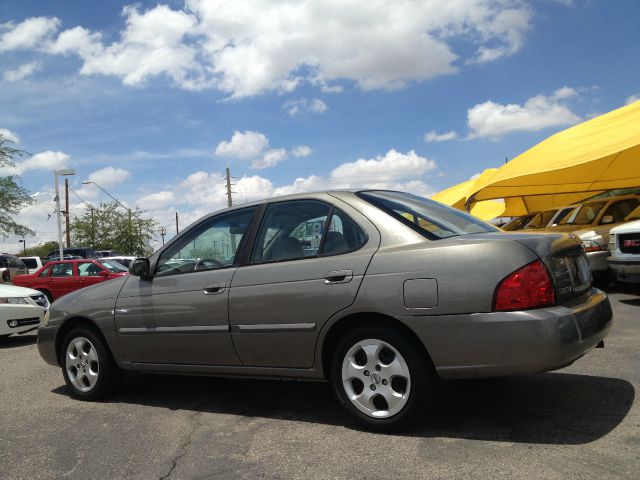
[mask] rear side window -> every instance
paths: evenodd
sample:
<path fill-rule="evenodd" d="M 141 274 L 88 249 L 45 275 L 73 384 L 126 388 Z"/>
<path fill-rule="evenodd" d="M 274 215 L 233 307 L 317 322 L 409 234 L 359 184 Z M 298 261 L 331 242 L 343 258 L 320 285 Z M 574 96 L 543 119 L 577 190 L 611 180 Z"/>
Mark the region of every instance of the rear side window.
<path fill-rule="evenodd" d="M 366 241 L 366 236 L 358 225 L 344 213 L 338 209 L 334 209 L 321 247 L 320 255 L 334 255 L 356 250 L 362 246 Z"/>
<path fill-rule="evenodd" d="M 358 193 L 360 197 L 404 223 L 428 238 L 434 240 L 465 234 L 496 232 L 497 228 L 462 212 L 419 196 L 400 192 L 388 191 L 369 191 Z"/>
<path fill-rule="evenodd" d="M 68 277 L 73 276 L 73 263 L 59 263 L 52 266 L 51 277 Z"/>
<path fill-rule="evenodd" d="M 36 259 L 30 258 L 25 258 L 21 260 L 23 261 L 23 263 L 30 269 L 34 269 L 38 267 L 38 265 Z"/>

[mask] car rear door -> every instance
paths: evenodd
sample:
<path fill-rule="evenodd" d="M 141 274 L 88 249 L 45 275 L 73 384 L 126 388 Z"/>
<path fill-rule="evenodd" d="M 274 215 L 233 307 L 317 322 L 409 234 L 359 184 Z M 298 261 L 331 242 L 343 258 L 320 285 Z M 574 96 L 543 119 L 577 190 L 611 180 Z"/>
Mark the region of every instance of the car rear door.
<path fill-rule="evenodd" d="M 287 367 L 311 367 L 314 360 L 314 351 L 318 332 L 331 316 L 352 304 L 371 258 L 379 246 L 379 233 L 367 219 L 347 205 L 335 208 L 328 195 L 319 199 L 295 200 L 269 204 L 267 208 L 256 236 L 252 252 L 246 264 L 238 268 L 231 285 L 229 311 L 232 336 L 235 348 L 244 366 Z"/>
<path fill-rule="evenodd" d="M 133 276 L 128 279 L 118 297 L 115 312 L 115 321 L 120 343 L 130 361 L 135 363 L 160 364 L 239 365 L 239 360 L 234 350 L 229 331 L 228 312 L 228 293 L 236 267 L 235 260 L 257 208 L 248 207 L 208 218 L 190 228 L 165 247 L 158 257 L 153 278 L 148 280 Z"/>

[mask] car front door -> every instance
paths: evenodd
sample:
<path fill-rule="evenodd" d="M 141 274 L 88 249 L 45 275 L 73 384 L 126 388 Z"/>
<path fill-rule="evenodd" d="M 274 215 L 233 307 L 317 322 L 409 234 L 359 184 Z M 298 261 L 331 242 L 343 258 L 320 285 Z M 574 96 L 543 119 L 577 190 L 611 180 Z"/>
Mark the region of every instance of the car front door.
<path fill-rule="evenodd" d="M 262 219 L 248 264 L 238 268 L 231 285 L 229 308 L 232 338 L 243 365 L 252 366 L 307 368 L 313 366 L 315 345 L 318 333 L 326 321 L 337 312 L 352 304 L 371 258 L 379 245 L 379 233 L 367 219 L 347 205 L 336 208 L 328 202 L 316 200 L 294 200 L 269 204 Z"/>
<path fill-rule="evenodd" d="M 77 261 L 78 283 L 82 288 L 96 284 L 104 281 L 109 272 L 95 262 L 89 261 Z"/>
<path fill-rule="evenodd" d="M 234 350 L 229 331 L 228 314 L 228 298 L 229 290 L 236 267 L 235 260 L 257 208 L 249 207 L 205 219 L 189 229 L 171 243 L 159 254 L 153 277 L 149 280 L 133 276 L 128 279 L 118 297 L 115 310 L 115 322 L 120 342 L 131 362 L 162 364 L 238 365 L 239 360 Z"/>

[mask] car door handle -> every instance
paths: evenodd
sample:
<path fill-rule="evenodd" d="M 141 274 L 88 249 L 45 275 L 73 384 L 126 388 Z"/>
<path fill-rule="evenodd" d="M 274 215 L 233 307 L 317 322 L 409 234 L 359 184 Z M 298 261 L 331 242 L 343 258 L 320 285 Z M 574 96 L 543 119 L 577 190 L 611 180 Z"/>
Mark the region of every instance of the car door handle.
<path fill-rule="evenodd" d="M 206 285 L 203 289 L 203 294 L 208 295 L 218 294 L 223 292 L 225 288 L 225 284 L 220 282 L 217 282 Z"/>
<path fill-rule="evenodd" d="M 325 275 L 324 279 L 324 283 L 326 284 L 347 283 L 351 281 L 353 277 L 353 272 L 350 270 L 336 270 L 329 272 Z"/>

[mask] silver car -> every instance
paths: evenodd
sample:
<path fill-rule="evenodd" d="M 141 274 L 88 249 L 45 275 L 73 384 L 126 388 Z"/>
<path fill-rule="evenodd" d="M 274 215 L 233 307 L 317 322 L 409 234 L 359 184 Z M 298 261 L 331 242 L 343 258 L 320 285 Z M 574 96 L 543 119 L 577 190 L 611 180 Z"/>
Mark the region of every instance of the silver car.
<path fill-rule="evenodd" d="M 581 245 L 567 234 L 505 233 L 473 217 L 421 197 L 393 191 L 334 191 L 290 196 L 230 208 L 201 218 L 149 258 L 136 259 L 129 270 L 135 275 L 114 280 L 66 295 L 53 304 L 48 321 L 39 328 L 38 343 L 41 356 L 49 363 L 60 367 L 73 397 L 91 401 L 112 392 L 123 370 L 329 380 L 338 400 L 364 427 L 385 432 L 408 426 L 433 404 L 440 379 L 498 376 L 561 369 L 601 343 L 611 327 L 612 314 L 607 295 L 591 286 L 591 275 Z"/>

